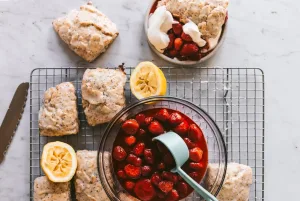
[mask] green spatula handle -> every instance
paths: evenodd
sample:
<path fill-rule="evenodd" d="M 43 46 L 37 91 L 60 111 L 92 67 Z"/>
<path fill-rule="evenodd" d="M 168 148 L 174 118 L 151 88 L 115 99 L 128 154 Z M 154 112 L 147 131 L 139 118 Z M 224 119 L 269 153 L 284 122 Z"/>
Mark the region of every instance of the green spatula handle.
<path fill-rule="evenodd" d="M 176 171 L 190 186 L 199 194 L 207 201 L 218 201 L 216 197 L 215 197 L 211 194 L 199 184 L 195 181 L 179 167 L 176 168 L 177 171 Z"/>

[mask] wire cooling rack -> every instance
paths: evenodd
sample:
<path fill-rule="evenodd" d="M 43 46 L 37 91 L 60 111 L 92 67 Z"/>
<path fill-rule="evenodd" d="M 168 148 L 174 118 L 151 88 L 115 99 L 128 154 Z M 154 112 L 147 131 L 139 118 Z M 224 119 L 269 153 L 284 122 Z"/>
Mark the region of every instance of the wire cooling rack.
<path fill-rule="evenodd" d="M 242 163 L 252 167 L 253 173 L 253 182 L 251 189 L 250 201 L 264 200 L 264 74 L 260 69 L 240 68 L 180 68 L 164 67 L 162 68 L 168 81 L 168 95 L 186 99 L 199 106 L 210 114 L 210 115 L 217 123 L 224 137 L 228 152 L 228 161 Z M 30 79 L 30 198 L 33 199 L 33 182 L 36 177 L 43 175 L 40 165 L 40 158 L 43 147 L 47 142 L 59 140 L 71 144 L 75 150 L 85 149 L 92 150 L 97 150 L 102 135 L 106 125 L 91 127 L 87 124 L 81 104 L 81 81 L 85 68 L 39 68 L 32 71 Z M 43 100 L 43 94 L 47 89 L 65 81 L 69 81 L 73 82 L 77 90 L 79 116 L 80 122 L 80 131 L 78 135 L 59 137 L 44 137 L 39 135 L 38 120 L 38 113 Z M 129 103 L 136 100 L 130 93 L 129 83 L 127 82 L 125 88 L 126 101 Z M 130 75 L 133 68 L 125 68 L 126 75 Z"/>

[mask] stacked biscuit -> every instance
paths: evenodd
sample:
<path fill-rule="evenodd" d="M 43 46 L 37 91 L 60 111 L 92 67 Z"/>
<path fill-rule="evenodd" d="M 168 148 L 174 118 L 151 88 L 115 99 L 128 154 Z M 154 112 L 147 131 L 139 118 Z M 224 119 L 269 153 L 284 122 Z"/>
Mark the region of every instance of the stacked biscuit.
<path fill-rule="evenodd" d="M 218 36 L 222 29 L 223 24 L 224 24 L 227 13 L 228 0 L 162 0 L 158 2 L 158 6 L 166 6 L 167 10 L 171 12 L 174 16 L 179 18 L 181 22 L 186 23 L 190 20 L 194 22 L 198 27 L 204 39 L 215 38 Z"/>

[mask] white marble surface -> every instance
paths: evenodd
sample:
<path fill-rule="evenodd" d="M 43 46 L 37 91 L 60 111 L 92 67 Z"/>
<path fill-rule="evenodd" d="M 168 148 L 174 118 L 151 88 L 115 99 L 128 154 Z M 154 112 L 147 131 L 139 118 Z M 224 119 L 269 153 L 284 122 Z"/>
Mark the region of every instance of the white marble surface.
<path fill-rule="evenodd" d="M 300 133 L 299 114 L 300 110 L 299 97 L 299 86 L 300 30 L 299 24 L 300 14 L 300 2 L 293 0 L 231 0 L 229 11 L 228 33 L 224 44 L 216 56 L 204 65 L 208 66 L 239 67 L 254 67 L 261 68 L 265 71 L 266 93 L 266 127 L 265 196 L 267 201 L 297 200 L 299 195 L 300 161 Z M 51 22 L 55 17 L 60 16 L 86 2 L 79 0 L 53 0 L 49 1 L 27 0 L 0 0 L 0 90 L 1 94 L 0 103 L 0 120 L 1 122 L 10 102 L 12 96 L 18 84 L 24 81 L 29 81 L 29 76 L 32 69 L 40 67 L 53 67 L 87 65 L 61 42 L 52 28 Z M 143 27 L 144 14 L 150 0 L 98 0 L 93 3 L 119 26 L 120 35 L 108 51 L 90 66 L 113 66 L 124 62 L 128 65 L 136 65 L 139 61 L 152 60 L 161 65 L 166 64 L 152 54 L 146 42 Z M 28 103 L 22 120 L 8 153 L 6 160 L 0 166 L 0 201 L 16 200 L 21 201 L 29 199 L 29 110 Z"/>

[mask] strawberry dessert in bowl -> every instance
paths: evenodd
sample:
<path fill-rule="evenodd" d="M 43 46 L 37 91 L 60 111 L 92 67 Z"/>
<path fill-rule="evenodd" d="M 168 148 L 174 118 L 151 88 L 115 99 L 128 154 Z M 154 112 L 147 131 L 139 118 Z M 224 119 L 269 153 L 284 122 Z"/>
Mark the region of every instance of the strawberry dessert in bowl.
<path fill-rule="evenodd" d="M 192 65 L 205 61 L 215 54 L 215 53 L 222 44 L 226 30 L 226 24 L 228 17 L 227 7 L 228 5 L 228 0 L 155 0 L 148 9 L 145 21 L 145 30 L 148 42 L 152 50 L 163 59 L 176 64 L 185 65 Z"/>
<path fill-rule="evenodd" d="M 201 109 L 195 105 L 187 101 L 172 97 L 151 97 L 130 105 L 125 108 L 117 114 L 108 126 L 101 141 L 99 149 L 98 166 L 100 179 L 108 196 L 113 200 L 174 201 L 187 199 L 192 200 L 201 200 L 200 195 L 195 195 L 194 190 L 176 173 L 171 172 L 175 164 L 172 155 L 164 145 L 156 141 L 152 141 L 153 138 L 166 132 L 172 131 L 181 136 L 189 149 L 189 158 L 182 168 L 188 174 L 198 183 L 202 184 L 206 174 L 206 170 L 209 163 L 217 164 L 219 173 L 214 179 L 214 185 L 205 187 L 210 193 L 216 195 L 220 191 L 226 173 L 227 161 L 226 149 L 223 138 L 218 128 L 212 119 Z"/>

